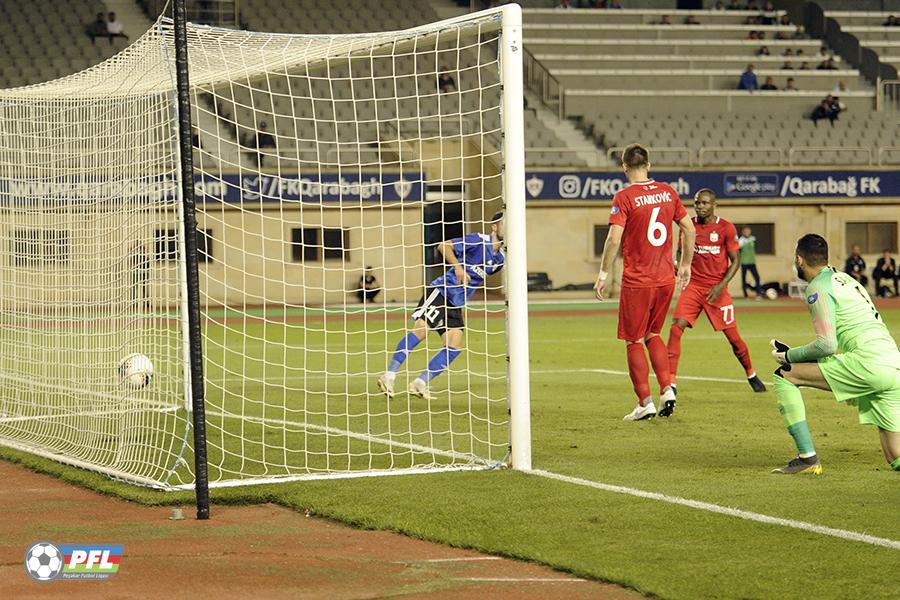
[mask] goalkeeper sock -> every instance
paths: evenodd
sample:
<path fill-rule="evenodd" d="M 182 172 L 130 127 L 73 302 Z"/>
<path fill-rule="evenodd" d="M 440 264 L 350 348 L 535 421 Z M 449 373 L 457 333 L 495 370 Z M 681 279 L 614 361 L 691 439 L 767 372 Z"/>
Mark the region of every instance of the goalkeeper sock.
<path fill-rule="evenodd" d="M 723 330 L 723 332 L 731 345 L 735 356 L 743 367 L 748 378 L 755 374 L 750 359 L 749 350 L 745 342 L 741 337 L 736 326 Z"/>
<path fill-rule="evenodd" d="M 414 333 L 410 332 L 399 342 L 388 369 L 389 372 L 396 373 L 408 357 L 408 353 L 416 347 L 421 341 Z"/>
<path fill-rule="evenodd" d="M 804 458 L 816 455 L 810 432 L 806 420 L 805 407 L 799 388 L 783 377 L 776 375 L 774 379 L 774 390 L 778 398 L 779 410 L 784 419 L 785 424 L 797 447 L 799 456 Z"/>
<path fill-rule="evenodd" d="M 667 348 L 659 335 L 655 335 L 645 342 L 646 344 L 652 367 L 660 387 L 661 395 L 671 383 L 670 367 Z"/>
<path fill-rule="evenodd" d="M 667 346 L 670 376 L 673 386 L 676 379 L 677 369 L 681 351 L 681 339 L 685 329 L 676 325 L 672 325 L 670 329 L 668 342 Z"/>
<path fill-rule="evenodd" d="M 900 457 L 899 457 L 890 463 L 891 468 L 896 471 L 900 471 Z"/>
<path fill-rule="evenodd" d="M 427 370 L 418 377 L 426 383 L 443 372 L 453 360 L 455 360 L 461 353 L 462 350 L 445 346 L 436 353 L 429 362 Z"/>
<path fill-rule="evenodd" d="M 648 380 L 649 374 L 649 367 L 643 345 L 639 342 L 635 343 L 627 343 L 626 346 L 628 367 L 634 390 L 641 406 L 645 406 L 647 398 L 650 398 L 650 388 Z"/>

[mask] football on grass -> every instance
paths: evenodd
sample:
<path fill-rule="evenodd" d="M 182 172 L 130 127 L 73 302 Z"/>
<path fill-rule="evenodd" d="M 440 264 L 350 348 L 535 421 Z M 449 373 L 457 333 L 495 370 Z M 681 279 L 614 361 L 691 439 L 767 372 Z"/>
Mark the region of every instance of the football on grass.
<path fill-rule="evenodd" d="M 118 378 L 121 384 L 133 389 L 139 389 L 145 387 L 151 382 L 154 369 L 152 362 L 148 357 L 140 353 L 132 353 L 120 360 L 117 367 Z"/>

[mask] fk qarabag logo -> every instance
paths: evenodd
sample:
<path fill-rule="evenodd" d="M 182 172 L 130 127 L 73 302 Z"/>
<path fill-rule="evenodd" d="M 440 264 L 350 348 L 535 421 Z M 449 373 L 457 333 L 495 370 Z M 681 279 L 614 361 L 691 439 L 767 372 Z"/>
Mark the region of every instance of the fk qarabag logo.
<path fill-rule="evenodd" d="M 62 570 L 63 566 L 63 557 L 58 548 L 50 542 L 38 542 L 30 547 L 26 553 L 25 558 L 25 567 L 27 572 L 33 579 L 43 582 L 50 581 L 58 577 Z"/>

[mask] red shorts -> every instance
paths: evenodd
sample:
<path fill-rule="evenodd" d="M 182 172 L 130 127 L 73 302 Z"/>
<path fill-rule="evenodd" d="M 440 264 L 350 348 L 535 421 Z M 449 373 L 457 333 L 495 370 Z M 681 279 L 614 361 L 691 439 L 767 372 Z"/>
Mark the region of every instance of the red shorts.
<path fill-rule="evenodd" d="M 662 286 L 642 288 L 622 286 L 619 302 L 618 338 L 627 341 L 639 341 L 644 339 L 648 334 L 661 332 L 670 305 L 674 290 L 674 283 Z"/>
<path fill-rule="evenodd" d="M 705 286 L 689 284 L 679 297 L 674 312 L 673 318 L 686 320 L 692 328 L 701 312 L 705 312 L 714 330 L 720 331 L 737 326 L 736 322 L 733 301 L 727 288 L 723 290 L 715 302 L 711 304 L 705 299 L 712 286 Z"/>

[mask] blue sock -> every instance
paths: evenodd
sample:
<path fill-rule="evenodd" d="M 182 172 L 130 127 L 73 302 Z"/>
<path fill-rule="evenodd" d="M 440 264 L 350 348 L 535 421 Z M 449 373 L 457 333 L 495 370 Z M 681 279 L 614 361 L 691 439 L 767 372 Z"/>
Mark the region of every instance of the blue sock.
<path fill-rule="evenodd" d="M 408 358 L 408 353 L 412 350 L 419 344 L 420 340 L 414 333 L 410 332 L 399 342 L 397 346 L 391 362 L 388 368 L 389 372 L 397 372 L 402 364 Z"/>
<path fill-rule="evenodd" d="M 432 379 L 442 373 L 452 361 L 456 359 L 461 353 L 460 349 L 444 347 L 433 356 L 428 365 L 428 369 L 418 377 L 427 383 Z"/>

